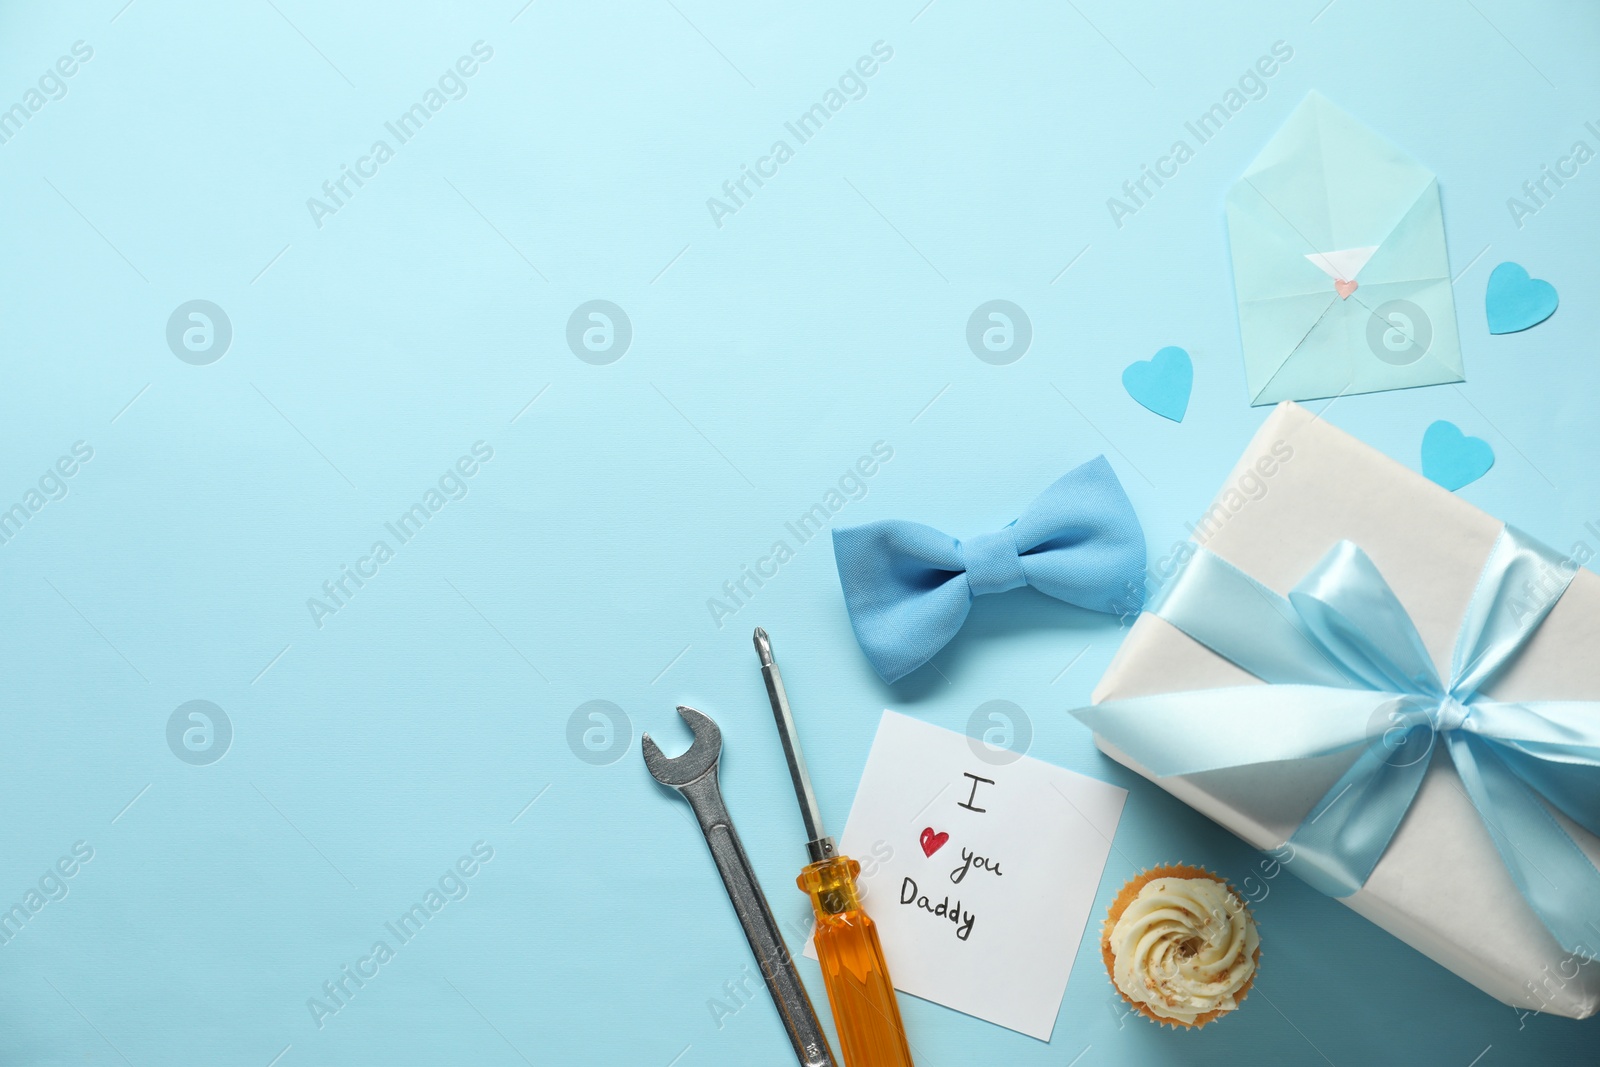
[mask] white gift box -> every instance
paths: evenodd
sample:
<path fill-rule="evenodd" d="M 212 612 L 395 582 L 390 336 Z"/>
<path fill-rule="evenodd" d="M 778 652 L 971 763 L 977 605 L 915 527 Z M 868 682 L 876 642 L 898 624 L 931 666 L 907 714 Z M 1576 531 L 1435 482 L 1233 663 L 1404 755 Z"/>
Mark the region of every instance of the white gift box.
<path fill-rule="evenodd" d="M 1335 544 L 1349 539 L 1367 552 L 1411 616 L 1441 675 L 1446 677 L 1463 612 L 1503 523 L 1291 402 L 1283 403 L 1265 421 L 1212 506 L 1192 529 L 1196 542 L 1283 595 Z M 1506 1005 L 1584 1019 L 1600 1009 L 1600 960 L 1572 955 L 1559 945 L 1520 894 L 1448 758 L 1436 753 L 1413 805 L 1364 888 L 1341 902 Z M 1133 759 L 1097 737 L 1100 749 L 1260 849 L 1281 846 L 1354 760 L 1354 752 L 1289 763 L 1274 763 L 1156 779 Z M 1486 695 L 1498 700 L 1600 700 L 1600 577 L 1583 568 L 1535 635 Z M 1094 703 L 1170 692 L 1265 683 L 1148 613 L 1139 617 L 1093 695 Z M 1555 545 L 1579 563 L 1600 552 L 1600 530 L 1584 530 L 1576 545 Z M 1600 839 L 1552 812 L 1590 859 L 1600 865 Z M 1152 560 L 1153 586 L 1170 576 L 1181 550 Z M 1600 953 L 1599 931 L 1588 954 Z"/>

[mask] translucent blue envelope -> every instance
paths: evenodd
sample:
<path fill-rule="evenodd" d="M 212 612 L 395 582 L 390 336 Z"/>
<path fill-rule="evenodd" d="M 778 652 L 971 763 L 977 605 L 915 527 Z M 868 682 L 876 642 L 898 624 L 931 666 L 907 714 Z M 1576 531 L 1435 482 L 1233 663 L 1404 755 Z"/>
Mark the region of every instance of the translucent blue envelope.
<path fill-rule="evenodd" d="M 1302 102 L 1228 193 L 1226 208 L 1250 401 L 1255 405 L 1463 381 L 1463 371 L 1436 176 L 1314 91 Z"/>

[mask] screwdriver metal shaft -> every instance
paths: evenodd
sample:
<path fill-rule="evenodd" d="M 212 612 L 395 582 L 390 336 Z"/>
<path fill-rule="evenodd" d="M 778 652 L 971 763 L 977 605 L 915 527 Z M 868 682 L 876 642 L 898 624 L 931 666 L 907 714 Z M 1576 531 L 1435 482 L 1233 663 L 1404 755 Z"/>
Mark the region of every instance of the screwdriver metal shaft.
<path fill-rule="evenodd" d="M 826 834 L 800 746 L 796 725 L 768 635 L 759 626 L 752 635 L 807 833 L 808 864 L 797 878 L 797 884 L 810 898 L 817 924 L 813 939 L 838 1033 L 846 1067 L 914 1067 L 876 925 L 862 908 L 855 881 L 861 870 L 858 861 L 837 854 L 833 839 Z"/>
<path fill-rule="evenodd" d="M 836 853 L 834 840 L 826 834 L 800 744 L 796 727 L 780 671 L 772 654 L 769 636 L 764 629 L 757 627 L 752 636 L 800 808 L 807 835 L 807 849 L 810 860 L 816 862 L 833 857 Z"/>

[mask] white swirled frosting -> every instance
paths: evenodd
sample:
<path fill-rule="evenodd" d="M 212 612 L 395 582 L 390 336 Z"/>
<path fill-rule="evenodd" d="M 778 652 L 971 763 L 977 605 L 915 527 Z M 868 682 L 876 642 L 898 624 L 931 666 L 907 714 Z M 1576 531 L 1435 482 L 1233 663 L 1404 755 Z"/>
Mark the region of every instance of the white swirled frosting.
<path fill-rule="evenodd" d="M 1198 1015 L 1214 1011 L 1230 1011 L 1237 1006 L 1236 996 L 1255 973 L 1255 955 L 1259 942 L 1255 925 L 1241 901 L 1220 881 L 1198 878 L 1157 878 L 1146 884 L 1113 925 L 1108 940 L 1114 959 L 1114 983 L 1128 998 L 1149 1008 L 1157 1017 L 1191 1024 Z"/>

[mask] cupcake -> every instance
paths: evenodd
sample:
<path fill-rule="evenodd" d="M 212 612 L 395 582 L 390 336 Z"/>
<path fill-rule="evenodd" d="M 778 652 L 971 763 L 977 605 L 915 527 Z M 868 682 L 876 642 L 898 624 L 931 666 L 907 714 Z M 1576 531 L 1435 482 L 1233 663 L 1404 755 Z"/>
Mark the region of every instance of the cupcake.
<path fill-rule="evenodd" d="M 1244 903 L 1232 888 L 1203 869 L 1181 865 L 1155 867 L 1129 880 L 1112 903 L 1101 935 L 1102 954 L 1113 985 L 1133 1008 L 1151 1020 L 1176 1027 L 1198 1028 L 1235 1009 L 1249 991 L 1260 959 L 1259 941 L 1255 923 Z"/>

